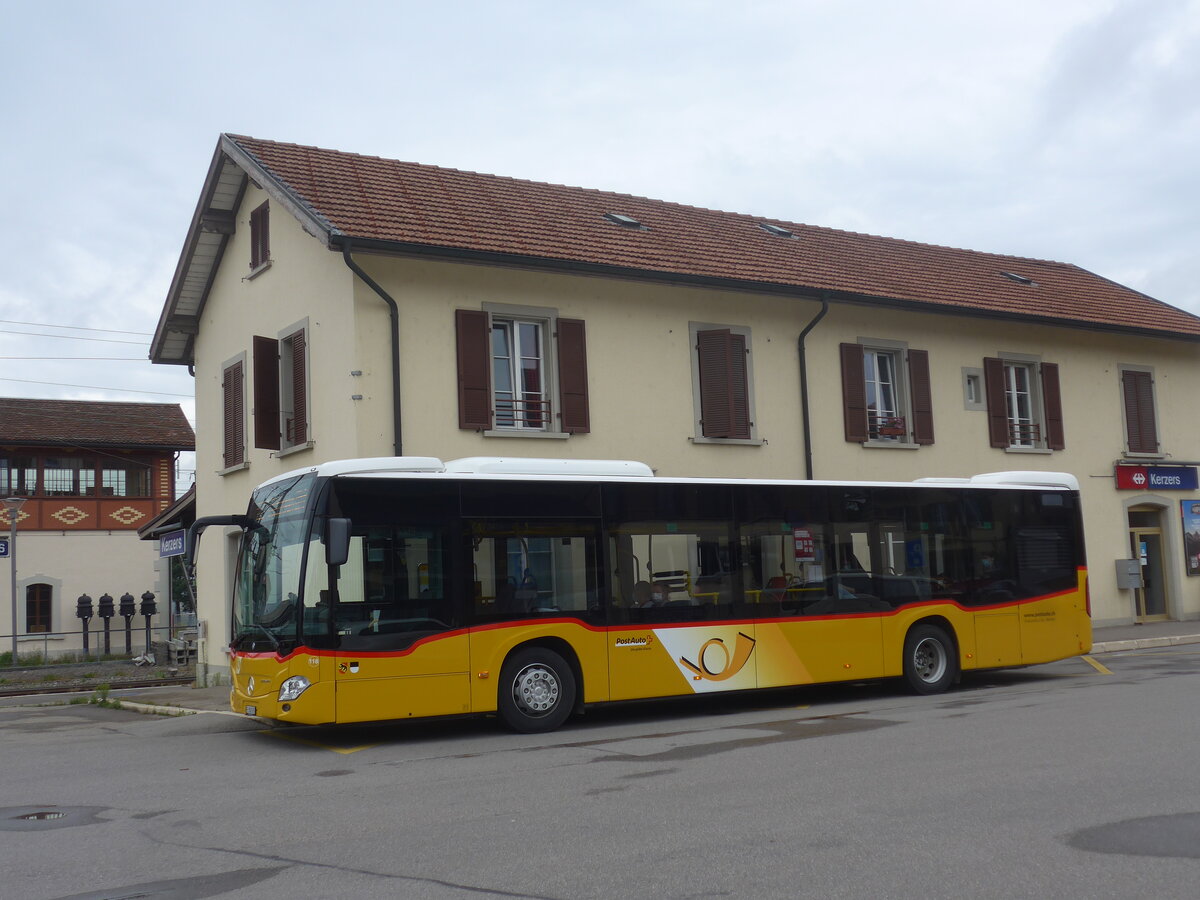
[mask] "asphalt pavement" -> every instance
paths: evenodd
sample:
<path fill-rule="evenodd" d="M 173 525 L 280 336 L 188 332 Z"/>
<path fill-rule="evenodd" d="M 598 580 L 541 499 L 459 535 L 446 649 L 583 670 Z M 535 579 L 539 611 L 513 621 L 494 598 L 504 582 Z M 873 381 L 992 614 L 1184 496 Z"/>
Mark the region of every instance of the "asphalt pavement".
<path fill-rule="evenodd" d="M 205 687 L 182 685 L 162 687 L 112 690 L 111 699 L 118 700 L 127 708 L 170 715 L 185 713 L 209 713 L 235 715 L 230 708 L 230 689 L 228 685 Z M 1113 626 L 1094 629 L 1092 654 L 1186 644 L 1200 643 L 1200 621 L 1193 620 L 1181 622 L 1173 621 Z M 30 697 L 31 702 L 40 704 L 46 702 L 45 697 Z"/>

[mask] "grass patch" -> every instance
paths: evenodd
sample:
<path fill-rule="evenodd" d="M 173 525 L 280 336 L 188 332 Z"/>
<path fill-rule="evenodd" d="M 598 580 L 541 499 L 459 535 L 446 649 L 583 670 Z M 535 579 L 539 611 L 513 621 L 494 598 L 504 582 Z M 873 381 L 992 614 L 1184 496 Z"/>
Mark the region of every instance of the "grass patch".
<path fill-rule="evenodd" d="M 95 692 L 89 697 L 80 697 L 74 698 L 70 701 L 70 705 L 90 705 L 112 709 L 122 709 L 121 701 L 114 699 L 110 699 L 111 686 L 107 684 L 102 684 L 97 686 Z"/>

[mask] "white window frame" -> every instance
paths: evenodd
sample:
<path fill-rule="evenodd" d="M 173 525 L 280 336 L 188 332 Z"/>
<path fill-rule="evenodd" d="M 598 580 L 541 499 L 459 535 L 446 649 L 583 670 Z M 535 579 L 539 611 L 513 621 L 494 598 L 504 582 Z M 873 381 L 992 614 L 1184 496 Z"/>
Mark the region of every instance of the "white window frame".
<path fill-rule="evenodd" d="M 1009 437 L 1008 452 L 1027 453 L 1051 453 L 1048 444 L 1041 375 L 1042 359 L 1040 355 L 1000 352 L 998 356 L 1002 363 Z M 1029 415 L 1027 424 L 1037 427 L 1038 437 L 1036 441 L 1031 440 L 1022 442 L 1015 441 L 1013 426 L 1024 424 L 1014 418 L 1011 404 L 1017 392 L 1013 373 L 1017 367 L 1028 373 Z"/>
<path fill-rule="evenodd" d="M 856 341 L 863 349 L 865 394 L 867 405 L 868 440 L 864 443 L 863 447 L 918 448 L 912 437 L 911 387 L 909 383 L 908 356 L 909 346 L 907 342 L 859 336 Z M 886 414 L 903 418 L 905 425 L 904 435 L 871 435 L 873 428 L 871 420 L 872 393 L 879 381 L 871 379 L 868 367 L 881 355 L 887 357 L 893 366 L 893 404 L 896 409 Z"/>
<path fill-rule="evenodd" d="M 987 411 L 987 405 L 984 376 L 982 368 L 976 367 L 962 367 L 963 395 L 964 409 L 972 411 Z"/>
<path fill-rule="evenodd" d="M 483 434 L 487 436 L 565 439 L 571 435 L 561 430 L 558 405 L 558 366 L 556 342 L 554 338 L 559 313 L 556 308 L 538 307 L 490 302 L 483 302 L 480 308 L 489 314 L 488 335 L 488 362 L 490 369 L 492 422 L 494 427 Z M 509 333 L 516 338 L 521 324 L 538 326 L 539 335 L 542 383 L 540 393 L 544 407 L 543 421 L 539 427 L 515 422 L 502 425 L 498 397 L 493 339 L 496 322 L 506 323 L 511 326 Z M 520 367 L 510 355 L 509 364 L 515 405 L 520 385 Z M 521 351 L 521 346 L 512 346 L 510 350 Z"/>

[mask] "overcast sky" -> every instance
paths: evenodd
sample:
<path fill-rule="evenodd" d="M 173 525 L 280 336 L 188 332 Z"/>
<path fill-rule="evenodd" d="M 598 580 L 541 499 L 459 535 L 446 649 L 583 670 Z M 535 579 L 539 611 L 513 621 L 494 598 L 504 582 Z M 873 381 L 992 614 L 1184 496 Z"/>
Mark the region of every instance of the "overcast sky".
<path fill-rule="evenodd" d="M 674 2 L 361 2 L 83 2 L 1 0 L 0 67 L 6 88 L 0 98 L 0 198 L 8 214 L 0 222 L 0 396 L 181 402 L 190 418 L 192 381 L 185 370 L 144 361 L 218 135 L 223 131 L 482 172 L 616 191 L 779 219 L 980 250 L 1071 262 L 1200 315 L 1200 0 L 858 0 Z"/>

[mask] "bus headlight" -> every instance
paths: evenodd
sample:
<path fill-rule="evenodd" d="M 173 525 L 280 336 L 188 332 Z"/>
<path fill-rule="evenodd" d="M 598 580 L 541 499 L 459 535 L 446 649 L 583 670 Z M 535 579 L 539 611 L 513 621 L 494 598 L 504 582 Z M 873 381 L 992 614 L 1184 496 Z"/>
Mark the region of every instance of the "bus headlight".
<path fill-rule="evenodd" d="M 294 676 L 286 679 L 280 686 L 278 700 L 283 702 L 296 700 L 310 685 L 310 681 L 303 676 Z"/>

